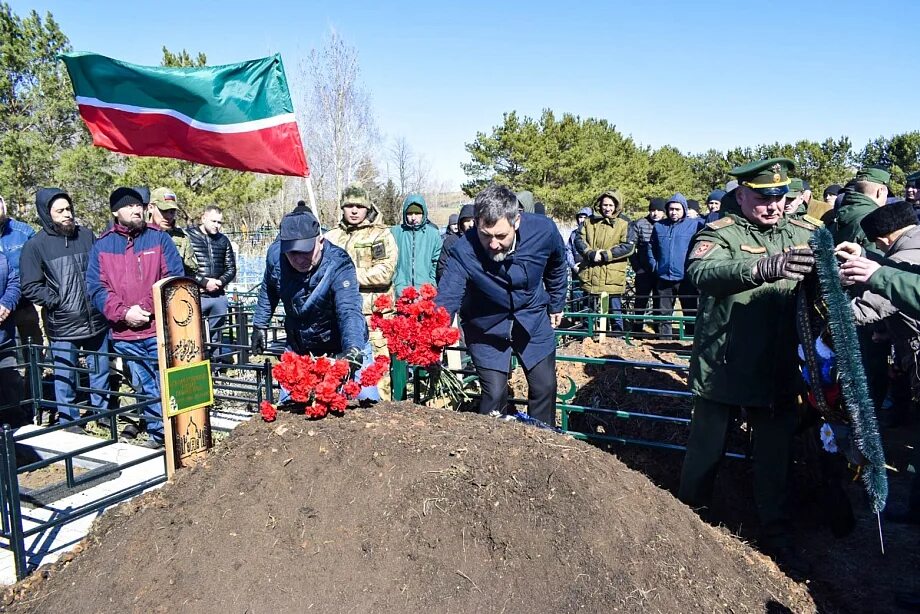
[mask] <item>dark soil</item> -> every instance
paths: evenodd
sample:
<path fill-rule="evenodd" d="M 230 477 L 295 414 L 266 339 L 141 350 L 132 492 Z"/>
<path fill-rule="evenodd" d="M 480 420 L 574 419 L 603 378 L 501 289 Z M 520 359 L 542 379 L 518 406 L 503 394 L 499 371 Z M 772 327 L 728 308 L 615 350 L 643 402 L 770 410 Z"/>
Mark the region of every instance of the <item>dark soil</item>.
<path fill-rule="evenodd" d="M 18 612 L 465 612 L 811 612 L 817 609 L 806 588 L 789 580 L 769 560 L 726 532 L 701 522 L 695 513 L 608 453 L 555 433 L 475 415 L 383 403 L 375 408 L 313 422 L 282 412 L 274 424 L 254 420 L 241 426 L 200 465 L 180 473 L 173 483 L 105 513 L 74 556 L 39 571 L 6 593 L 3 611 Z"/>
<path fill-rule="evenodd" d="M 897 612 L 894 595 L 899 592 L 920 593 L 920 574 L 909 571 L 920 567 L 920 527 L 882 521 L 886 553 L 881 553 L 877 518 L 871 511 L 861 483 L 839 454 L 831 457 L 818 450 L 815 428 L 804 429 L 797 437 L 794 469 L 796 541 L 803 559 L 811 566 L 808 588 L 823 612 Z M 559 391 L 568 389 L 569 377 L 580 387 L 573 404 L 690 418 L 693 403 L 686 398 L 627 392 L 626 385 L 665 390 L 687 390 L 686 372 L 557 362 Z M 757 516 L 753 504 L 751 463 L 744 459 L 726 459 L 719 472 L 712 508 L 705 513 L 705 520 L 753 543 L 757 537 Z M 571 414 L 570 429 L 597 435 L 612 435 L 632 439 L 685 445 L 689 431 L 688 426 L 638 419 L 625 419 L 608 416 Z M 605 341 L 579 340 L 560 348 L 559 355 L 617 358 L 631 361 L 688 364 L 672 350 L 689 351 L 678 343 L 635 341 L 629 344 L 622 339 L 608 337 Z M 644 474 L 656 485 L 676 495 L 684 452 L 598 441 L 595 445 L 616 455 L 626 465 Z M 881 431 L 887 462 L 894 470 L 889 472 L 889 506 L 902 509 L 906 504 L 912 474 L 906 469 L 916 456 L 912 446 L 920 439 L 920 421 Z M 831 464 L 856 517 L 855 529 L 844 537 L 833 536 L 829 520 L 840 508 L 829 502 L 822 490 L 819 466 L 822 462 Z M 749 439 L 745 424 L 739 423 L 729 433 L 728 450 L 742 454 L 749 453 Z M 526 398 L 526 380 L 520 372 L 511 379 L 516 397 Z"/>

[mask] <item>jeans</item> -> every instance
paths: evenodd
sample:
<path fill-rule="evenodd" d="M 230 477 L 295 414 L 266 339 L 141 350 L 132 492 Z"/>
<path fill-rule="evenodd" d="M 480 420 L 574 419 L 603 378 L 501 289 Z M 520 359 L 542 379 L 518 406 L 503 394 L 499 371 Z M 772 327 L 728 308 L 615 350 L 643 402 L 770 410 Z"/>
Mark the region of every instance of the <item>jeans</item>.
<path fill-rule="evenodd" d="M 61 421 L 71 421 L 80 418 L 79 410 L 75 405 L 79 374 L 76 369 L 78 365 L 78 349 L 94 352 L 109 352 L 108 332 L 95 337 L 73 341 L 65 340 L 52 340 L 50 345 L 54 366 L 54 385 L 55 399 L 58 405 L 58 414 Z M 86 358 L 89 375 L 89 384 L 91 389 L 109 390 L 109 356 L 105 355 L 88 354 Z M 108 409 L 110 395 L 101 393 L 94 392 L 90 394 L 90 406 L 101 411 Z"/>
<path fill-rule="evenodd" d="M 222 294 L 218 296 L 209 296 L 202 293 L 200 299 L 202 316 L 206 319 L 208 323 L 211 347 L 208 353 L 211 357 L 217 357 L 221 354 L 220 350 L 217 346 L 222 343 L 222 327 L 226 324 L 228 308 L 228 300 L 226 295 Z"/>
<path fill-rule="evenodd" d="M 652 314 L 657 316 L 660 306 L 657 287 L 657 278 L 650 272 L 643 271 L 636 273 L 634 283 L 635 296 L 634 301 L 634 313 L 638 315 L 645 315 L 650 302 L 651 304 Z M 637 332 L 642 332 L 645 321 L 636 318 L 633 322 L 633 330 Z"/>
<path fill-rule="evenodd" d="M 154 398 L 144 409 L 147 433 L 155 440 L 161 443 L 164 439 L 158 365 L 157 344 L 156 336 L 150 338 L 130 341 L 126 340 L 114 340 L 113 344 L 115 353 L 130 357 L 139 357 L 144 360 L 125 359 L 125 361 L 131 373 L 134 387 L 139 388 L 141 393 Z"/>
<path fill-rule="evenodd" d="M 690 281 L 686 279 L 674 281 L 658 279 L 658 288 L 662 316 L 672 316 L 678 296 L 680 300 L 683 316 L 695 316 L 698 298 L 697 290 Z M 663 319 L 659 321 L 658 331 L 660 339 L 671 339 L 673 335 L 672 321 Z M 689 337 L 693 335 L 694 329 L 692 322 L 687 322 L 684 327 L 684 334 Z"/>
<path fill-rule="evenodd" d="M 608 305 L 607 314 L 622 314 L 622 295 L 608 295 Z M 617 331 L 622 332 L 624 329 L 624 320 L 621 318 L 612 318 L 607 320 L 608 324 L 607 329 L 611 331 Z M 593 311 L 597 313 L 601 313 L 601 295 L 591 295 L 591 299 L 593 303 Z"/>
<path fill-rule="evenodd" d="M 528 415 L 551 426 L 555 426 L 556 379 L 555 362 L 555 350 L 529 370 L 525 369 L 525 374 L 528 385 Z M 480 379 L 482 394 L 478 413 L 488 415 L 494 411 L 505 413 L 508 390 L 508 372 L 476 367 L 477 373 Z"/>

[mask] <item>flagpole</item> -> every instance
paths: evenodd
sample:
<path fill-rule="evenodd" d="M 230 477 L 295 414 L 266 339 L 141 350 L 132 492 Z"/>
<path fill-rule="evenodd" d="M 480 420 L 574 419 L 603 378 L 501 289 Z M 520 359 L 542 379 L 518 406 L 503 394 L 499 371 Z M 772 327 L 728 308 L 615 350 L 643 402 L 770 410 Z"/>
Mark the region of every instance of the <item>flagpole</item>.
<path fill-rule="evenodd" d="M 319 220 L 319 216 L 317 208 L 315 196 L 313 188 L 312 183 L 311 177 L 308 175 L 305 179 L 306 188 L 310 207 L 313 213 L 317 220 Z"/>

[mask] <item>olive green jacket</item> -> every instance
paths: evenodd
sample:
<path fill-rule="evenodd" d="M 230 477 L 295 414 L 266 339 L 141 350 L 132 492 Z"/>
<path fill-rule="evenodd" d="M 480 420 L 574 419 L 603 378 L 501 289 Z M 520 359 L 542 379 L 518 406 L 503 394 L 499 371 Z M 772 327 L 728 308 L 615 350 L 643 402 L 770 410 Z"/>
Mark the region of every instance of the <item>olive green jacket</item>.
<path fill-rule="evenodd" d="M 616 203 L 615 213 L 609 219 L 599 215 L 590 216 L 580 227 L 574 241 L 574 246 L 582 257 L 578 275 L 586 292 L 594 294 L 605 292 L 614 295 L 621 295 L 625 291 L 628 257 L 634 253 L 635 247 L 628 239 L 629 222 L 620 217 L 622 199 L 616 191 L 602 193 L 601 197 L 610 196 Z M 600 262 L 595 262 L 595 256 L 600 253 Z"/>
<path fill-rule="evenodd" d="M 759 283 L 752 278 L 754 265 L 759 259 L 805 245 L 816 227 L 804 221 L 784 218 L 775 226 L 763 228 L 751 223 L 742 215 L 733 195 L 729 193 L 721 202 L 726 217 L 706 225 L 696 237 L 690 251 L 687 276 L 701 293 L 690 365 L 690 386 L 693 393 L 708 400 L 735 405 L 770 408 L 778 397 L 794 395 L 803 388 L 796 353 L 797 339 L 795 313 L 796 284 L 787 280 L 771 283 Z"/>
<path fill-rule="evenodd" d="M 866 285 L 870 291 L 886 298 L 907 317 L 920 319 L 920 265 L 912 265 L 905 263 L 895 263 L 889 260 L 882 260 L 883 266 L 870 277 Z"/>
<path fill-rule="evenodd" d="M 358 282 L 363 304 L 363 313 L 368 316 L 372 313 L 374 301 L 382 294 L 393 296 L 393 283 L 398 257 L 398 250 L 396 241 L 389 227 L 375 222 L 378 216 L 377 209 L 372 207 L 367 218 L 360 224 L 353 226 L 346 224 L 343 218 L 338 226 L 325 234 L 326 239 L 345 250 L 355 264 Z"/>

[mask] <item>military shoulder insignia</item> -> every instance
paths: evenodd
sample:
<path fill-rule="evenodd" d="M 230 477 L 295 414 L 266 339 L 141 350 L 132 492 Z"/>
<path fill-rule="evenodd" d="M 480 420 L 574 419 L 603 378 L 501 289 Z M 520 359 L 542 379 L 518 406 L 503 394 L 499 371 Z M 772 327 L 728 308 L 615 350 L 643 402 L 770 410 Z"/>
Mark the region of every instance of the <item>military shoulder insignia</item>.
<path fill-rule="evenodd" d="M 812 231 L 817 230 L 818 226 L 813 223 L 809 221 L 797 219 L 790 219 L 790 223 L 796 226 Z"/>
<path fill-rule="evenodd" d="M 691 259 L 696 259 L 705 257 L 716 246 L 716 242 L 701 240 L 696 243 L 693 251 L 690 256 Z"/>
<path fill-rule="evenodd" d="M 809 223 L 813 225 L 817 228 L 823 228 L 824 224 L 821 220 L 812 216 L 806 214 L 802 219 L 804 221 Z"/>
<path fill-rule="evenodd" d="M 730 226 L 734 224 L 732 218 L 728 217 L 724 217 L 714 221 L 707 224 L 706 223 L 706 227 L 714 230 L 718 230 Z"/>

